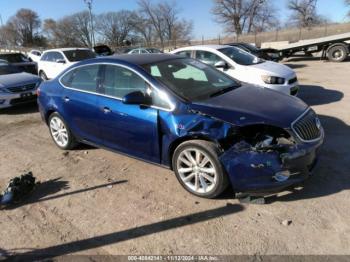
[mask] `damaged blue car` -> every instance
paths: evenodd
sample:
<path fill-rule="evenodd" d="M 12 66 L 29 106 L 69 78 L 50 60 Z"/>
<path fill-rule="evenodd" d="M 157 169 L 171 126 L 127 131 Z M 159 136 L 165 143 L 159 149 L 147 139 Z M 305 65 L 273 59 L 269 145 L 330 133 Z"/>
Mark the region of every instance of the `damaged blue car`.
<path fill-rule="evenodd" d="M 201 197 L 212 198 L 219 196 L 230 184 L 236 193 L 272 193 L 297 184 L 309 177 L 316 163 L 317 151 L 323 142 L 324 136 L 323 128 L 315 112 L 299 99 L 270 90 L 242 84 L 210 66 L 189 58 L 164 54 L 146 54 L 144 55 L 125 55 L 88 60 L 79 63 L 61 73 L 56 79 L 42 83 L 38 91 L 38 101 L 41 114 L 56 145 L 63 150 L 71 149 L 79 143 L 84 143 L 118 152 L 172 169 L 181 185 L 191 193 Z"/>

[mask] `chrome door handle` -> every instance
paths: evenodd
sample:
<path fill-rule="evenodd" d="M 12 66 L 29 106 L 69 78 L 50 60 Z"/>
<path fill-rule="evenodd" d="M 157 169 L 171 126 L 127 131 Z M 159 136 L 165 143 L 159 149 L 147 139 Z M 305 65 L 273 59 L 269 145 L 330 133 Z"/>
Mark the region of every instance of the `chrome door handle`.
<path fill-rule="evenodd" d="M 103 107 L 102 109 L 104 113 L 107 113 L 105 114 L 112 112 L 110 108 L 106 107 Z"/>
<path fill-rule="evenodd" d="M 68 98 L 67 96 L 63 98 L 64 102 L 69 102 L 70 101 L 69 96 Z"/>

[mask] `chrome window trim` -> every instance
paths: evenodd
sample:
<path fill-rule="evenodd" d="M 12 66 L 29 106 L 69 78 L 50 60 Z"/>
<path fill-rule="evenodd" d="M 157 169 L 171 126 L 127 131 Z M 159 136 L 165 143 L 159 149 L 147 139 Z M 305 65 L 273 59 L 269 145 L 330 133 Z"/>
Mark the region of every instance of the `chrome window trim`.
<path fill-rule="evenodd" d="M 97 63 L 82 65 L 72 68 L 63 74 L 58 80 L 61 85 L 65 88 L 67 89 L 85 93 L 101 96 L 111 98 L 122 102 L 122 98 L 120 98 L 108 95 L 102 94 L 95 92 L 87 91 L 75 88 L 69 87 L 63 84 L 61 80 L 62 78 L 72 71 L 78 69 L 76 68 L 98 65 L 96 66 L 105 65 L 119 66 L 127 69 L 133 72 L 139 76 L 149 85 L 158 92 L 162 92 L 160 90 L 151 83 L 142 75 L 135 70 L 127 66 L 121 64 L 115 63 L 101 62 L 103 63 Z M 175 104 L 173 103 L 169 100 L 170 101 L 164 101 L 169 104 L 169 108 L 164 108 L 151 105 L 150 108 L 161 110 L 168 112 L 172 112 L 175 108 Z"/>
<path fill-rule="evenodd" d="M 324 134 L 324 131 L 322 125 L 320 131 L 320 136 L 318 138 L 311 140 L 306 140 L 302 139 L 296 131 L 294 127 L 295 123 L 299 121 L 302 118 L 310 111 L 313 109 L 309 108 L 307 110 L 300 115 L 297 119 L 292 122 L 291 127 L 291 128 L 293 132 L 297 137 L 299 140 L 305 143 L 313 143 L 321 140 Z M 316 116 L 317 118 L 317 115 Z"/>

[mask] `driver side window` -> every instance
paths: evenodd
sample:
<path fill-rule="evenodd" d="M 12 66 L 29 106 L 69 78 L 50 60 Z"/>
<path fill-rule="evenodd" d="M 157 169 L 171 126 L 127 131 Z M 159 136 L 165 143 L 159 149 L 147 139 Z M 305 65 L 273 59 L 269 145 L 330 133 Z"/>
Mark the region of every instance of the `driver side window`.
<path fill-rule="evenodd" d="M 102 93 L 106 95 L 121 99 L 126 95 L 132 92 L 139 91 L 145 93 L 147 88 L 146 82 L 138 75 L 132 71 L 128 69 L 123 67 L 110 65 L 106 65 L 105 70 L 104 77 L 104 81 L 102 87 Z"/>

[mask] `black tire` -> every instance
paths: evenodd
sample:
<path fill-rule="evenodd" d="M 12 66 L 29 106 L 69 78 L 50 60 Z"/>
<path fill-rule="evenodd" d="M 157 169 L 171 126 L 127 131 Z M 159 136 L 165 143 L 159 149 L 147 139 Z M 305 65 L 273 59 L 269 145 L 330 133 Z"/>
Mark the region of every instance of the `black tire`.
<path fill-rule="evenodd" d="M 44 81 L 47 81 L 48 79 L 44 71 L 40 71 L 39 73 L 39 77 Z"/>
<path fill-rule="evenodd" d="M 177 178 L 179 182 L 184 188 L 184 189 L 193 194 L 200 197 L 212 199 L 218 196 L 227 188 L 228 184 L 228 177 L 218 157 L 219 153 L 219 149 L 214 143 L 202 140 L 191 140 L 182 143 L 177 147 L 173 154 L 172 163 L 173 169 Z M 178 159 L 181 153 L 187 149 L 198 149 L 205 153 L 210 159 L 216 171 L 217 180 L 213 189 L 208 192 L 203 193 L 199 193 L 189 188 L 181 178 L 178 169 Z"/>
<path fill-rule="evenodd" d="M 327 56 L 330 61 L 335 62 L 340 62 L 344 61 L 347 57 L 349 53 L 349 52 L 346 46 L 342 45 L 337 45 L 332 47 L 327 50 Z"/>
<path fill-rule="evenodd" d="M 53 112 L 49 117 L 48 121 L 49 131 L 52 138 L 56 145 L 57 146 L 61 149 L 64 150 L 70 150 L 77 146 L 78 143 L 77 142 L 69 127 L 62 117 L 61 116 L 61 115 L 56 112 Z M 65 127 L 68 139 L 67 138 L 67 143 L 64 145 L 60 145 L 56 140 L 53 135 L 51 127 L 51 121 L 55 118 L 56 118 L 60 119 L 63 123 Z"/>

